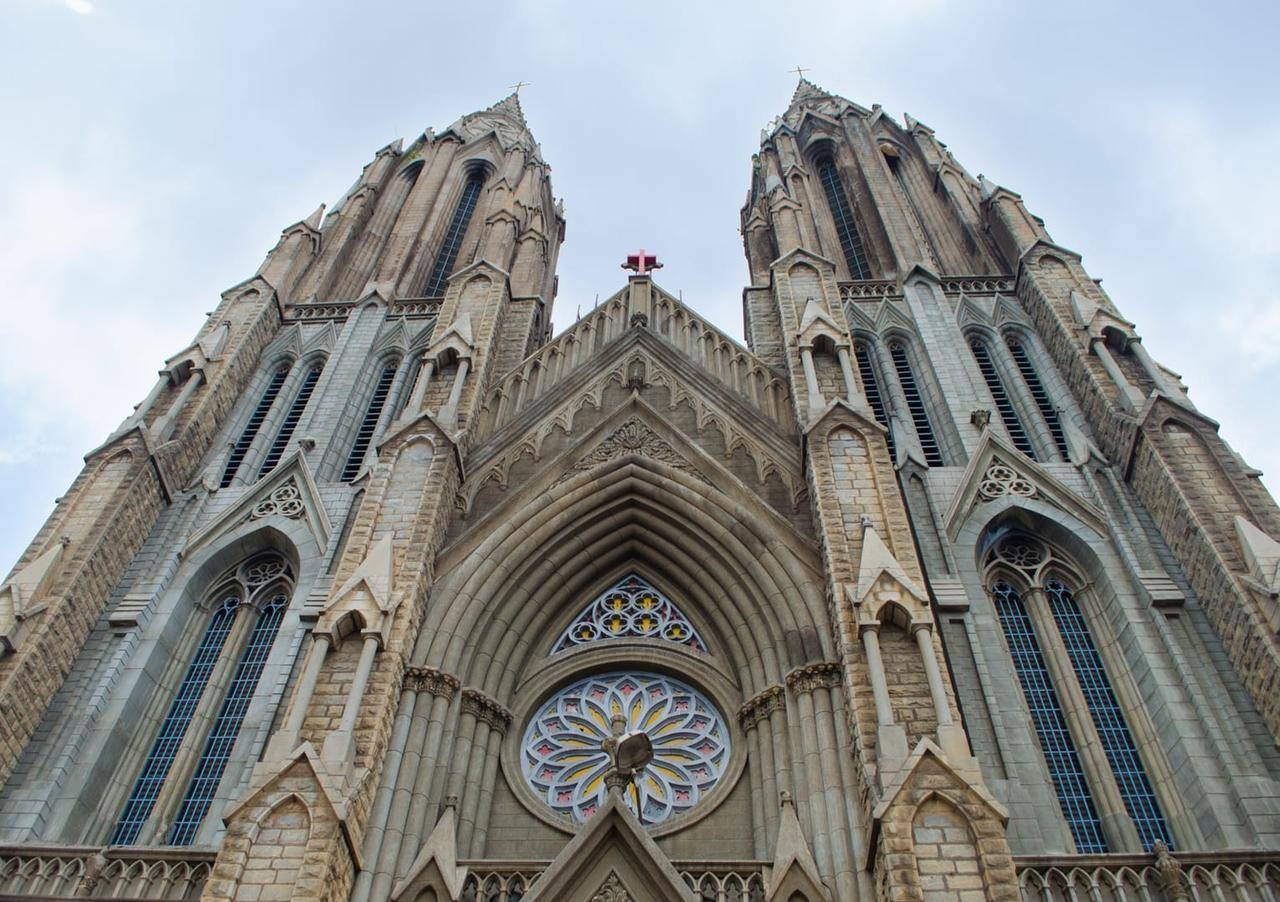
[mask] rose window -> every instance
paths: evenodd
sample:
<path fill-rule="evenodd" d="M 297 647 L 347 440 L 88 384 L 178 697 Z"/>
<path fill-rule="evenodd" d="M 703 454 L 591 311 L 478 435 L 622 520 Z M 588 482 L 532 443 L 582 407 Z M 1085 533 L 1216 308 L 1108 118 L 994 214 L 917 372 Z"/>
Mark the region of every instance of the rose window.
<path fill-rule="evenodd" d="M 611 718 L 618 713 L 626 719 L 625 731 L 644 731 L 653 743 L 654 757 L 625 792 L 626 803 L 644 824 L 660 823 L 693 807 L 722 779 L 730 759 L 730 734 L 722 715 L 704 695 L 684 683 L 657 674 L 620 672 L 589 677 L 561 689 L 538 709 L 527 728 L 521 748 L 522 771 L 530 787 L 554 812 L 584 823 L 603 805 L 608 794 L 604 779 L 610 768 L 610 756 L 602 749 L 602 742 L 611 735 Z"/>
<path fill-rule="evenodd" d="M 703 651 L 707 650 L 706 645 L 686 617 L 673 602 L 640 577 L 632 575 L 617 583 L 589 605 L 560 636 L 553 650 L 557 652 L 599 640 L 621 638 L 649 638 L 665 640 Z"/>

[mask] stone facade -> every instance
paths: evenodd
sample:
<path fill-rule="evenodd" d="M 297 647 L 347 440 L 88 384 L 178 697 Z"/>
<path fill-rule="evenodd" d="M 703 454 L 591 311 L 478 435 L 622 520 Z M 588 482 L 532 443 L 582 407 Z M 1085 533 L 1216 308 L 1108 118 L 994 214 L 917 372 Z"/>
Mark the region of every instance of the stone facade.
<path fill-rule="evenodd" d="M 564 214 L 516 97 L 377 153 L 340 203 L 286 229 L 255 277 L 229 290 L 190 346 L 166 362 L 154 391 L 97 451 L 0 590 L 0 894 L 39 897 L 417 900 L 531 899 L 950 900 L 1099 897 L 1273 896 L 1280 871 L 1279 510 L 1092 278 L 1010 191 L 969 175 L 924 124 L 859 106 L 802 80 L 788 109 L 763 132 L 741 225 L 749 267 L 742 346 L 641 273 L 558 336 L 549 332 Z M 654 760 L 627 765 L 643 732 Z"/>

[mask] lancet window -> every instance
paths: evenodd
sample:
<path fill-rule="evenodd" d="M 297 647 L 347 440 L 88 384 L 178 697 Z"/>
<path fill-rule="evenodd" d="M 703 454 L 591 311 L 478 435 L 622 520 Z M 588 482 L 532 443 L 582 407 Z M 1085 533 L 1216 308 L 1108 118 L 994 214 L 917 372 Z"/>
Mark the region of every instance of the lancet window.
<path fill-rule="evenodd" d="M 170 845 L 190 845 L 208 813 L 279 628 L 293 590 L 293 570 L 280 555 L 270 552 L 248 559 L 219 578 L 207 597 L 211 608 L 198 643 L 111 836 L 111 845 L 130 845 L 157 833 L 160 822 L 167 822 L 167 812 L 177 812 L 163 841 Z"/>
<path fill-rule="evenodd" d="M 1024 382 L 1052 437 L 1057 450 L 1064 461 L 1069 459 L 1069 453 L 1063 428 L 1059 416 L 1023 342 L 1013 334 L 1006 336 L 1006 344 Z"/>
<path fill-rule="evenodd" d="M 986 558 L 989 588 L 1063 813 L 1080 853 L 1106 852 L 1110 848 L 1099 819 L 1093 788 L 1102 780 L 1114 779 L 1125 810 L 1133 822 L 1144 849 L 1150 851 L 1158 841 L 1173 847 L 1172 837 L 1120 703 L 1077 597 L 1081 583 L 1067 562 L 1036 537 L 1009 530 L 995 541 Z M 1064 693 L 1083 700 L 1096 735 L 1075 735 L 1085 727 L 1071 728 L 1058 697 Z M 1076 749 L 1087 746 L 1100 747 L 1105 754 L 1108 773 L 1092 773 Z M 1070 673 L 1050 665 L 1052 659 L 1070 661 Z M 1046 657 L 1045 645 L 1056 650 Z"/>
<path fill-rule="evenodd" d="M 939 467 L 944 465 L 943 457 L 904 343 L 900 340 L 892 340 L 888 346 L 897 374 L 900 386 L 927 464 L 931 467 Z"/>
<path fill-rule="evenodd" d="M 259 472 L 259 478 L 269 474 L 278 464 L 309 401 L 322 370 L 322 366 L 318 364 L 308 370 L 264 459 Z"/>
<path fill-rule="evenodd" d="M 855 216 L 833 158 L 829 156 L 824 156 L 817 160 L 818 175 L 824 189 L 839 241 L 852 279 L 862 280 L 871 279 L 871 274 L 862 240 L 857 227 Z"/>
<path fill-rule="evenodd" d="M 970 348 L 991 394 L 999 415 L 1012 442 L 1018 450 L 1033 460 L 1037 459 L 1033 446 L 1006 388 L 1001 375 L 986 343 L 978 337 L 972 337 L 969 342 Z"/>
<path fill-rule="evenodd" d="M 597 641 L 625 638 L 652 638 L 687 646 L 700 651 L 707 651 L 707 646 L 689 620 L 676 604 L 639 576 L 630 575 L 609 588 L 582 611 L 558 638 L 552 653 Z"/>
<path fill-rule="evenodd" d="M 459 254 L 478 200 L 484 180 L 484 174 L 480 169 L 470 174 L 463 188 L 435 261 L 424 292 L 425 297 L 437 297 L 442 296 Z"/>
<path fill-rule="evenodd" d="M 398 368 L 398 362 L 394 361 L 385 364 L 380 373 L 358 429 L 341 475 L 342 481 L 351 482 L 358 476 L 374 436 Z"/>
<path fill-rule="evenodd" d="M 276 400 L 289 372 L 289 366 L 281 366 L 272 375 L 259 400 L 232 449 L 225 466 L 220 483 L 220 488 L 226 488 L 231 485 L 239 468 L 260 430 L 264 421 Z"/>
<path fill-rule="evenodd" d="M 875 367 L 872 361 L 870 348 L 863 342 L 856 342 L 855 347 L 855 357 L 864 393 L 878 423 L 886 429 L 888 445 L 891 456 L 896 456 L 894 440 L 884 399 Z"/>

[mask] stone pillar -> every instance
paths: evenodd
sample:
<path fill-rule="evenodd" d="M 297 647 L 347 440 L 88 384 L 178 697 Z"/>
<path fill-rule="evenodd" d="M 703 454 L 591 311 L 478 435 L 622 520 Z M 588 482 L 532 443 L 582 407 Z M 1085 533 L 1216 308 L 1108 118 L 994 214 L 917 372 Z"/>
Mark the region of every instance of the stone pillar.
<path fill-rule="evenodd" d="M 809 397 L 808 401 L 809 411 L 814 412 L 819 411 L 826 405 L 820 390 L 817 380 L 812 347 L 804 346 L 800 350 L 802 364 L 804 372 L 806 388 Z"/>
<path fill-rule="evenodd" d="M 894 771 L 905 759 L 908 753 L 905 729 L 896 723 L 891 702 L 878 639 L 878 623 L 861 625 L 861 636 L 876 709 L 878 746 L 877 751 L 881 764 L 881 773 Z"/>
<path fill-rule="evenodd" d="M 1091 340 L 1091 347 L 1107 373 L 1119 390 L 1122 407 L 1131 413 L 1141 404 L 1143 399 L 1140 391 L 1129 382 L 1116 362 L 1109 349 L 1104 338 L 1098 337 Z"/>
<path fill-rule="evenodd" d="M 300 733 L 305 720 L 305 716 L 330 647 L 330 638 L 326 635 L 314 635 L 313 642 L 309 649 L 288 716 L 283 726 L 270 740 L 265 757 L 277 759 L 285 757 L 298 745 Z"/>
<path fill-rule="evenodd" d="M 354 761 L 355 751 L 354 732 L 365 692 L 381 642 L 380 636 L 366 633 L 356 671 L 349 688 L 342 715 L 337 729 L 329 733 L 324 742 L 322 757 L 328 762 L 345 765 Z"/>
<path fill-rule="evenodd" d="M 858 388 L 851 363 L 849 347 L 840 344 L 837 348 L 838 360 L 845 384 L 847 397 L 851 404 L 860 409 L 869 407 L 865 398 Z"/>

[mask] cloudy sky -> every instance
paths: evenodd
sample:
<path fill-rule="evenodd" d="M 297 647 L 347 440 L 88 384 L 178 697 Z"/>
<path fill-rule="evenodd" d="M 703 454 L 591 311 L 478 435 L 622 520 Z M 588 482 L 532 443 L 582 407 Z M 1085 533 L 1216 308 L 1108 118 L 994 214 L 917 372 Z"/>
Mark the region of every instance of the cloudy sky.
<path fill-rule="evenodd" d="M 521 99 L 568 212 L 556 325 L 620 287 L 623 252 L 643 244 L 667 263 L 658 281 L 735 334 L 740 334 L 740 291 L 746 275 L 736 224 L 760 130 L 789 101 L 799 63 L 818 84 L 863 104 L 880 103 L 898 119 L 905 110 L 936 130 L 965 166 L 1021 193 L 1059 242 L 1081 252 L 1157 357 L 1183 374 L 1200 406 L 1221 421 L 1224 436 L 1280 489 L 1280 406 L 1275 399 L 1280 368 L 1280 180 L 1279 3 L 1039 3 L 934 0 L 605 3 L 266 2 L 159 0 L 0 0 L 0 498 L 0 572 L 9 567 L 74 476 L 82 459 L 147 392 L 163 359 L 186 344 L 223 289 L 251 275 L 283 227 L 340 196 L 378 147 L 495 102 L 518 80 L 530 82 Z"/>

